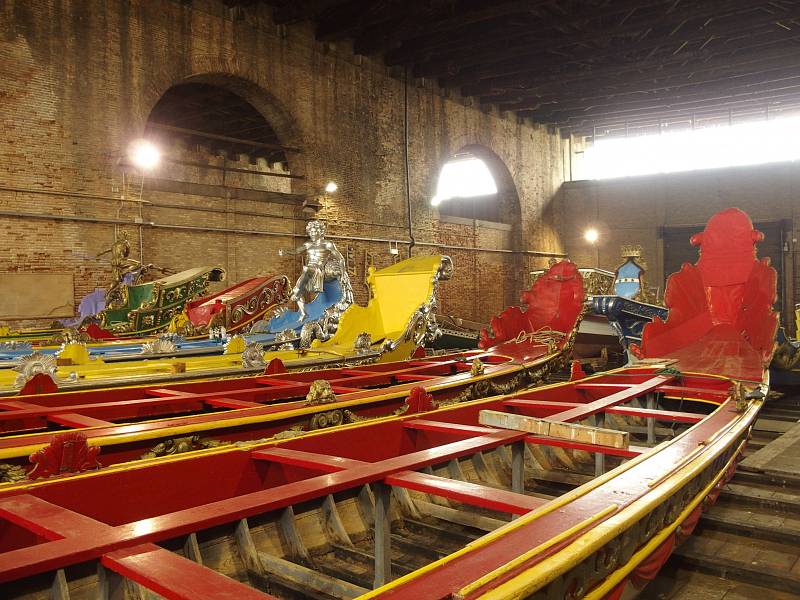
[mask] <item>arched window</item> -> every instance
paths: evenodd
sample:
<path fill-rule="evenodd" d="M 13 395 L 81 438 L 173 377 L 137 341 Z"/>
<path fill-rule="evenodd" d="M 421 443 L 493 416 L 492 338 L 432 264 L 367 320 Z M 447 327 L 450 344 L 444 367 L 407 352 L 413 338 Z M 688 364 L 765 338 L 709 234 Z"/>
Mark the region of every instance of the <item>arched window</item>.
<path fill-rule="evenodd" d="M 501 222 L 501 206 L 499 201 L 498 186 L 486 162 L 470 153 L 463 153 L 456 156 L 444 164 L 440 172 L 435 195 L 430 203 L 438 208 L 441 215 L 488 221 Z"/>

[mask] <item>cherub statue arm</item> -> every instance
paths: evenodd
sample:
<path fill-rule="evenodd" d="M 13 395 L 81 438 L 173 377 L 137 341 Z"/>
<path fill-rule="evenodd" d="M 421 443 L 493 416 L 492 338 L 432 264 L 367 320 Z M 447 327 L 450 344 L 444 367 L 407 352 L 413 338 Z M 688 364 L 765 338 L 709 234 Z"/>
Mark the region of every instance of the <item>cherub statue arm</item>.
<path fill-rule="evenodd" d="M 278 252 L 279 256 L 293 256 L 303 254 L 307 251 L 311 244 L 308 241 L 294 250 L 289 250 L 281 249 L 280 248 Z"/>

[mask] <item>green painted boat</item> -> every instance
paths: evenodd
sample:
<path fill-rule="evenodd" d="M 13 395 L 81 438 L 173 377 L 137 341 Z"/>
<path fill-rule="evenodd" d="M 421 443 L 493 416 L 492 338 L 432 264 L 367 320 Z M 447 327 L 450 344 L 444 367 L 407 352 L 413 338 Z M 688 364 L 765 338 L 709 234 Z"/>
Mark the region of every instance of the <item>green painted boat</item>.
<path fill-rule="evenodd" d="M 166 327 L 174 317 L 182 311 L 186 302 L 208 293 L 210 282 L 225 281 L 225 270 L 219 267 L 204 266 L 186 270 L 149 282 L 123 288 L 121 302 L 106 308 L 100 315 L 102 327 L 117 335 L 138 335 L 158 332 Z"/>

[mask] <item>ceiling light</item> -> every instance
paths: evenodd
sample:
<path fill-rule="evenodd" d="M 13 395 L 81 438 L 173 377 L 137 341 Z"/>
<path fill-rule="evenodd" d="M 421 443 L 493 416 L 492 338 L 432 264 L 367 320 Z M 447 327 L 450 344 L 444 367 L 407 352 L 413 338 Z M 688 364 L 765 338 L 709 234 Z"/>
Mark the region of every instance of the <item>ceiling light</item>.
<path fill-rule="evenodd" d="M 599 238 L 599 234 L 597 229 L 591 228 L 584 231 L 584 237 L 586 241 L 592 244 L 596 243 Z"/>
<path fill-rule="evenodd" d="M 329 181 L 326 185 L 324 189 L 326 193 L 335 193 L 338 189 L 338 185 L 334 182 L 333 181 Z"/>

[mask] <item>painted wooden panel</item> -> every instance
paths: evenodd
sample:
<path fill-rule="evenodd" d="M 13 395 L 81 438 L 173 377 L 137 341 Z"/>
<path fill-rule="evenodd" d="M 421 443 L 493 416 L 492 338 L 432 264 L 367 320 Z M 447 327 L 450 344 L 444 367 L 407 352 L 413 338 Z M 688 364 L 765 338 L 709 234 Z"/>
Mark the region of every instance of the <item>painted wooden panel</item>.
<path fill-rule="evenodd" d="M 40 272 L 34 273 L 22 272 L 0 273 L 0 320 L 6 320 L 26 318 L 51 318 L 70 317 L 75 314 L 74 287 L 73 273 L 61 272 Z"/>

